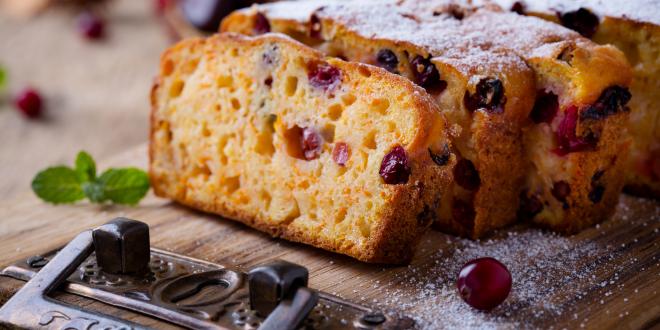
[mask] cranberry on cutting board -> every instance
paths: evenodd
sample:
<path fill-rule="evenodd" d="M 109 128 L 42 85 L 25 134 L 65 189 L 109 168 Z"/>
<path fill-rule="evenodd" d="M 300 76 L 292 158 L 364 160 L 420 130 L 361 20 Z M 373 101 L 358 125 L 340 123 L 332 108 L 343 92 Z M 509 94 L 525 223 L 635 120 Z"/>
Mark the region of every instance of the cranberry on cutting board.
<path fill-rule="evenodd" d="M 493 258 L 486 257 L 470 261 L 464 265 L 459 273 L 457 281 L 457 286 L 463 300 L 471 306 L 480 310 L 490 310 L 496 307 L 504 301 L 508 296 L 511 289 L 512 279 L 510 272 L 502 263 Z"/>

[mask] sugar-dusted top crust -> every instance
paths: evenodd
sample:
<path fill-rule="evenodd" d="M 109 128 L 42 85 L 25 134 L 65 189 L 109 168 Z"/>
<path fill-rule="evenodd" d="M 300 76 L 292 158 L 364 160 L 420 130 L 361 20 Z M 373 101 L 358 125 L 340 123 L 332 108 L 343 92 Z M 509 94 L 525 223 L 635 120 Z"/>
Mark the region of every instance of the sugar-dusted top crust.
<path fill-rule="evenodd" d="M 588 9 L 600 17 L 612 17 L 612 18 L 629 20 L 642 23 L 648 23 L 656 25 L 660 25 L 660 2 L 657 0 L 521 0 L 493 0 L 506 9 L 510 9 L 515 2 L 520 2 L 527 11 L 536 12 L 562 13 L 574 11 L 580 8 L 584 8 Z"/>
<path fill-rule="evenodd" d="M 262 5 L 244 10 L 249 11 L 259 10 L 272 19 L 287 21 L 302 32 L 306 29 L 312 14 L 335 21 L 349 32 L 369 38 L 394 41 L 398 44 L 421 50 L 427 53 L 422 55 L 431 55 L 438 61 L 450 63 L 467 75 L 485 71 L 500 72 L 524 71 L 528 69 L 524 61 L 507 49 L 493 46 L 485 35 L 474 39 L 463 38 L 460 31 L 462 24 L 456 19 L 439 20 L 435 22 L 422 22 L 420 16 L 408 7 L 400 5 L 401 1 L 389 0 L 364 0 L 358 1 L 326 0 L 314 0 L 310 1 L 284 1 L 273 4 Z"/>

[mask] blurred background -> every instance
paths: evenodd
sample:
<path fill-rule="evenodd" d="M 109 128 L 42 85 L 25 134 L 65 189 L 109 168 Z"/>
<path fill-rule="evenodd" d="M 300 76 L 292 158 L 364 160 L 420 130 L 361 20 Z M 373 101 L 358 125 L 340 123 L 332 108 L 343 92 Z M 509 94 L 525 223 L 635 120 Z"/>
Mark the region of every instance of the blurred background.
<path fill-rule="evenodd" d="M 57 164 L 72 164 L 77 152 L 83 149 L 100 159 L 145 142 L 148 135 L 149 91 L 156 72 L 160 53 L 174 40 L 160 19 L 154 0 L 123 0 L 109 1 L 94 9 L 103 20 L 103 34 L 100 38 L 90 37 L 80 23 L 80 15 L 87 9 L 72 5 L 49 5 L 43 8 L 15 8 L 6 0 L 2 0 L 0 8 L 0 65 L 6 73 L 6 80 L 0 94 L 0 198 L 7 198 L 28 190 L 33 177 L 40 169 Z M 41 113 L 33 118 L 26 115 L 15 104 L 28 87 L 37 92 L 42 102 Z M 16 0 L 25 4 L 29 0 Z"/>

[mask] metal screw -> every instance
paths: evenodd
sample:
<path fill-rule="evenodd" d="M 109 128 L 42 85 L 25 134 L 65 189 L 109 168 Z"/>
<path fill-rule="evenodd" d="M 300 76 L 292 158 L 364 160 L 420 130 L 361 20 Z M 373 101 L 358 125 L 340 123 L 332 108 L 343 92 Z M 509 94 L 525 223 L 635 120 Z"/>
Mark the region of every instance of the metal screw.
<path fill-rule="evenodd" d="M 361 321 L 369 325 L 378 325 L 384 323 L 386 320 L 385 316 L 380 312 L 371 312 L 362 316 Z"/>
<path fill-rule="evenodd" d="M 40 255 L 36 255 L 28 258 L 26 262 L 30 267 L 35 268 L 41 268 L 45 266 L 48 262 L 48 260 L 44 257 Z"/>

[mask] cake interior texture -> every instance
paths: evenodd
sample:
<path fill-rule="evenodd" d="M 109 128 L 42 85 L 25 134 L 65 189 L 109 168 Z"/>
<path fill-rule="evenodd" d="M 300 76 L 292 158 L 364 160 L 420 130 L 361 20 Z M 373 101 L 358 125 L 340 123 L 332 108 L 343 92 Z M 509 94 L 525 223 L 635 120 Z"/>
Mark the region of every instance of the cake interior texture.
<path fill-rule="evenodd" d="M 623 54 L 614 47 L 598 45 L 570 30 L 540 19 L 520 16 L 503 10 L 487 1 L 479 5 L 464 1 L 437 0 L 405 1 L 310 2 L 304 7 L 292 2 L 283 2 L 239 11 L 224 20 L 222 30 L 252 34 L 259 33 L 254 22 L 268 22 L 269 29 L 287 34 L 329 54 L 380 66 L 406 77 L 427 89 L 434 97 L 451 124 L 459 127 L 462 133 L 454 140 L 459 155 L 470 162 L 470 166 L 459 160 L 457 168 L 469 170 L 453 172 L 455 181 L 473 191 L 472 200 L 459 190 L 455 195 L 460 202 L 451 206 L 453 221 L 445 221 L 442 213 L 438 219 L 439 229 L 455 233 L 456 223 L 473 229 L 457 233 L 477 238 L 518 217 L 558 231 L 575 232 L 609 217 L 613 211 L 623 184 L 623 169 L 630 144 L 627 131 L 630 69 Z M 434 65 L 439 75 L 430 80 L 425 60 Z M 478 145 L 478 135 L 472 132 L 481 133 L 484 141 L 499 148 Z M 503 119 L 510 125 L 507 129 L 497 123 Z M 511 201 L 511 191 L 521 200 Z M 510 137 L 520 133 L 522 142 Z M 485 117 L 488 125 L 476 125 Z M 513 213 L 502 205 L 514 205 Z M 465 173 L 476 180 L 463 180 Z M 480 218 L 479 214 L 489 214 L 487 219 Z M 518 70 L 509 70 L 520 63 Z M 503 172 L 497 165 L 507 167 Z M 519 147 L 522 155 L 515 154 Z"/>
<path fill-rule="evenodd" d="M 237 220 L 273 235 L 346 254 L 366 262 L 406 263 L 412 258 L 416 242 L 431 223 L 451 184 L 451 171 L 456 161 L 445 120 L 428 94 L 410 81 L 376 67 L 324 57 L 321 53 L 282 35 L 268 34 L 254 38 L 224 32 L 206 39 L 185 40 L 165 52 L 161 60 L 160 72 L 152 92 L 150 173 L 155 193 L 195 208 Z"/>

